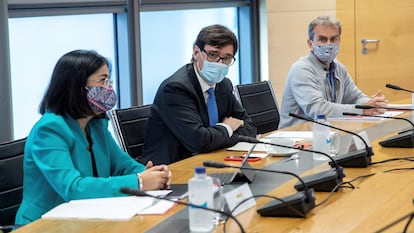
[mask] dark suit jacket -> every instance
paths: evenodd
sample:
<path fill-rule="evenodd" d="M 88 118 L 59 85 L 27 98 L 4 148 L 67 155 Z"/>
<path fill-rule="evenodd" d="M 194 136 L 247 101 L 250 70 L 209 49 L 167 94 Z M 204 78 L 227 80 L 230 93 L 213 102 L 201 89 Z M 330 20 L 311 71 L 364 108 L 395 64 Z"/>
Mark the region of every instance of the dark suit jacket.
<path fill-rule="evenodd" d="M 205 153 L 232 146 L 238 142 L 237 135 L 242 135 L 256 137 L 256 128 L 244 109 L 237 100 L 233 94 L 233 86 L 230 80 L 226 78 L 221 82 L 216 85 L 215 94 L 218 107 L 219 119 L 221 123 L 225 117 L 232 117 L 244 120 L 244 126 L 235 131 L 232 137 L 229 137 L 225 127 L 218 125 L 210 128 L 207 108 L 201 87 L 198 81 L 192 64 L 187 64 L 181 68 L 169 78 L 163 81 L 158 90 L 152 105 L 151 116 L 148 121 L 143 154 L 141 162 L 145 163 L 150 160 L 157 164 L 169 164 L 183 159 L 198 153 Z"/>

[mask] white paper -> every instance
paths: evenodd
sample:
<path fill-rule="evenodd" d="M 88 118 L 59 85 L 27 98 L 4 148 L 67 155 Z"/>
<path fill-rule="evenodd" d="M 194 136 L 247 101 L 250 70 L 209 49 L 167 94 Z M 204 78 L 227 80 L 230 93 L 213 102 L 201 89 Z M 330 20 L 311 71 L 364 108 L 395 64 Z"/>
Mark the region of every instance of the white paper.
<path fill-rule="evenodd" d="M 156 196 L 161 197 L 167 196 L 168 194 L 172 192 L 172 190 L 153 190 L 149 191 L 144 191 L 148 194 L 152 196 Z"/>
<path fill-rule="evenodd" d="M 254 198 L 252 198 L 252 193 L 247 183 L 246 183 L 224 194 L 224 196 L 227 204 L 229 208 L 232 212 L 232 215 L 235 216 L 256 205 L 256 202 Z M 239 203 L 248 198 L 250 198 L 250 199 L 245 202 L 237 207 L 238 208 L 234 210 L 234 209 Z"/>
<path fill-rule="evenodd" d="M 253 144 L 252 143 L 242 142 L 238 142 L 237 144 L 232 147 L 228 148 L 227 149 L 227 150 L 234 151 L 249 151 Z M 254 147 L 254 152 L 267 152 L 267 150 L 270 149 L 264 146 L 266 145 L 262 144 L 257 144 L 255 148 Z"/>
<path fill-rule="evenodd" d="M 388 104 L 387 107 L 396 108 L 412 108 L 413 106 L 413 105 L 409 103 L 404 103 L 406 104 Z M 414 92 L 413 95 L 414 97 Z"/>
<path fill-rule="evenodd" d="M 312 139 L 312 131 L 278 131 L 276 132 L 271 134 L 265 137 L 264 139 L 281 138 L 288 138 L 296 140 L 294 141 L 299 141 L 307 139 Z"/>
<path fill-rule="evenodd" d="M 394 117 L 398 115 L 404 113 L 401 111 L 387 111 L 383 114 L 377 115 L 375 115 L 379 117 L 367 116 L 352 116 L 334 117 L 330 117 L 329 116 L 328 121 L 382 121 L 387 119 L 386 117 Z M 385 117 L 385 118 L 381 118 L 381 117 Z"/>
<path fill-rule="evenodd" d="M 261 139 L 260 140 L 264 142 L 271 142 L 272 139 L 290 139 L 297 143 L 304 140 L 312 140 L 313 136 L 313 132 L 311 131 L 278 131 L 276 132 L 271 134 Z M 234 147 L 227 148 L 227 150 L 238 151 L 249 151 L 253 143 L 241 142 L 240 142 L 233 146 Z M 269 145 L 261 144 L 257 144 L 254 150 L 254 152 L 262 152 L 269 153 L 269 150 L 271 150 L 271 146 Z"/>
<path fill-rule="evenodd" d="M 299 142 L 305 140 L 311 140 L 312 138 L 312 131 L 279 131 L 265 137 L 259 140 L 266 142 L 271 142 L 272 139 L 282 138 L 285 139 L 291 139 L 296 142 Z M 253 144 L 254 143 L 240 142 L 233 146 L 234 147 L 227 148 L 227 150 L 234 151 L 249 151 Z M 257 144 L 255 148 L 254 147 L 254 152 L 262 152 L 267 153 L 271 150 L 271 146 L 269 145 L 261 144 Z"/>
<path fill-rule="evenodd" d="M 143 215 L 161 215 L 165 213 L 177 204 L 175 203 L 170 201 L 164 200 L 160 200 L 153 203 L 155 204 L 151 206 L 140 211 L 138 214 Z"/>
<path fill-rule="evenodd" d="M 252 153 L 251 152 L 250 157 L 257 157 L 264 158 L 268 156 L 268 154 L 266 153 Z M 247 155 L 245 154 L 241 156 L 243 156 L 243 157 Z"/>
<path fill-rule="evenodd" d="M 74 200 L 60 205 L 54 208 L 43 215 L 42 218 L 50 219 L 63 218 L 90 219 L 117 220 L 127 220 L 133 217 L 141 210 L 153 204 L 153 198 L 147 197 L 126 196 L 126 197 L 97 198 L 91 199 Z"/>

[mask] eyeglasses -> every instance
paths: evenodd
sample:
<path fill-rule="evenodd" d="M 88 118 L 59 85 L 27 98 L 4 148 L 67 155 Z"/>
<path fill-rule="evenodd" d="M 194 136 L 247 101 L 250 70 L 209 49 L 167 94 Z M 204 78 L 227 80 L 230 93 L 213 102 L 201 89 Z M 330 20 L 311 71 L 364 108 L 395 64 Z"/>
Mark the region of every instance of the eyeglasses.
<path fill-rule="evenodd" d="M 214 52 L 210 52 L 203 49 L 200 50 L 205 53 L 207 56 L 207 60 L 210 62 L 219 62 L 221 60 L 223 64 L 230 65 L 228 66 L 233 65 L 236 60 L 237 59 L 233 56 L 229 56 L 221 57 L 218 53 Z"/>
<path fill-rule="evenodd" d="M 100 85 L 107 86 L 112 86 L 113 82 L 113 80 L 109 78 L 101 78 L 103 79 L 94 80 L 90 80 L 96 83 L 99 83 Z"/>

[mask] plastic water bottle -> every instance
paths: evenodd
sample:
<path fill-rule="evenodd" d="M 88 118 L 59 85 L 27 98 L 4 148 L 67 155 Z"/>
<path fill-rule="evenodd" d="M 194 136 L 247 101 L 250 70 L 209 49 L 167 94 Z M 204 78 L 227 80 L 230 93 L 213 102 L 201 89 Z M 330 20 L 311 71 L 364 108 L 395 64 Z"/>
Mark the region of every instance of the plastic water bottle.
<path fill-rule="evenodd" d="M 328 155 L 330 155 L 331 142 L 330 137 L 330 128 L 326 126 L 317 124 L 318 123 L 313 123 L 312 129 L 313 135 L 313 140 L 312 144 L 313 146 L 313 150 L 325 153 Z M 320 122 L 327 125 L 331 124 L 326 120 L 325 115 L 320 114 L 322 115 L 317 115 L 317 117 L 316 121 Z M 313 159 L 316 160 L 328 160 L 328 157 L 325 156 L 321 154 L 315 153 L 313 153 Z"/>
<path fill-rule="evenodd" d="M 190 204 L 204 207 L 213 208 L 213 182 L 212 178 L 206 175 L 206 171 L 205 167 L 195 167 L 195 175 L 190 179 L 188 183 L 189 199 Z M 214 226 L 213 217 L 214 219 L 214 212 L 195 207 L 189 206 L 189 227 L 191 232 L 209 232 L 213 230 Z"/>

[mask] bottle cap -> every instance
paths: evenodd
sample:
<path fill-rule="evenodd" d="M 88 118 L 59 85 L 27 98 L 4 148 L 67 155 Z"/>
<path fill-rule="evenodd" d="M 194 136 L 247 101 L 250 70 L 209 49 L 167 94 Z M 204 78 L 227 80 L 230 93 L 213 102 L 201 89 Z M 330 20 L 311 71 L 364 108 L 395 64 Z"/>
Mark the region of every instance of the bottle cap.
<path fill-rule="evenodd" d="M 325 114 L 318 114 L 317 117 L 317 119 L 325 119 Z"/>
<path fill-rule="evenodd" d="M 198 167 L 195 167 L 195 174 L 205 174 L 206 172 L 206 168 L 202 166 Z"/>

